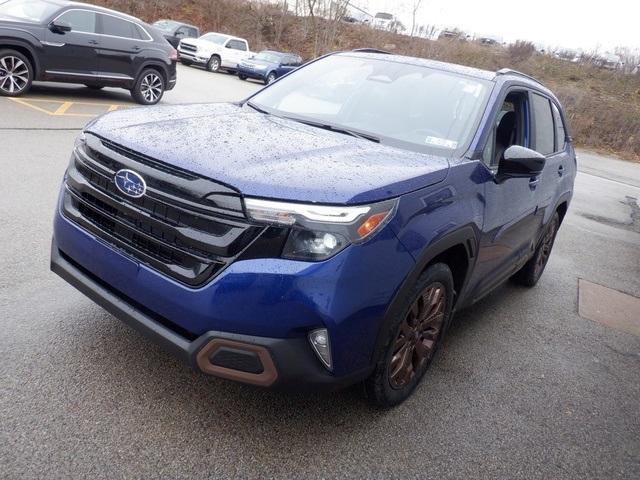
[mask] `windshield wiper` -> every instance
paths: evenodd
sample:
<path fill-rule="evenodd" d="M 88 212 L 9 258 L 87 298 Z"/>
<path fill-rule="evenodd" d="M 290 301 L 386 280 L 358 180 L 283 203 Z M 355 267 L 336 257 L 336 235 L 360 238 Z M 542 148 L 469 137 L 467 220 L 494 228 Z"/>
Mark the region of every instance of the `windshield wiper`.
<path fill-rule="evenodd" d="M 280 115 L 276 115 L 257 106 L 250 101 L 247 101 L 246 104 L 253 109 L 261 113 L 291 120 L 311 126 L 327 130 L 338 133 L 340 133 L 367 140 L 376 143 L 380 143 L 380 139 L 377 137 L 369 134 L 356 131 L 339 126 L 336 126 L 329 124 L 288 116 Z"/>
<path fill-rule="evenodd" d="M 246 104 L 247 105 L 260 113 L 266 114 L 270 114 L 271 113 L 263 109 L 258 107 L 250 101 L 247 101 Z"/>
<path fill-rule="evenodd" d="M 346 134 L 357 138 L 361 138 L 376 143 L 380 143 L 380 139 L 375 136 L 346 128 L 340 126 L 336 126 L 329 124 L 291 117 L 284 117 L 308 125 L 338 133 Z"/>

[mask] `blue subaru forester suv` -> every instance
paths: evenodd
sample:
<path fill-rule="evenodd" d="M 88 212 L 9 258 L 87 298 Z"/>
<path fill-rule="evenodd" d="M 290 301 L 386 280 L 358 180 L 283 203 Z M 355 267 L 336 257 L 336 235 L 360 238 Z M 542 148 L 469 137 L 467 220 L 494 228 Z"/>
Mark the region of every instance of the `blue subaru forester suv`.
<path fill-rule="evenodd" d="M 240 103 L 157 107 L 113 112 L 94 120 L 78 138 L 61 189 L 55 220 L 51 269 L 100 305 L 204 373 L 264 387 L 340 387 L 363 381 L 368 397 L 379 406 L 393 406 L 408 397 L 424 375 L 445 335 L 454 311 L 470 306 L 508 278 L 532 287 L 541 276 L 572 195 L 577 162 L 562 107 L 553 94 L 533 78 L 511 70 L 489 71 L 366 50 L 331 54 L 305 65 Z"/>

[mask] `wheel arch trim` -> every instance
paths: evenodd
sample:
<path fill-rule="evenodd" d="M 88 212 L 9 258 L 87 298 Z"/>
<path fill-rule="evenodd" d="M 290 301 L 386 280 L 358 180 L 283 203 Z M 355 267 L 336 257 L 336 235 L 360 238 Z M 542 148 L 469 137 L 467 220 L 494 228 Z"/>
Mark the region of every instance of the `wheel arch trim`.
<path fill-rule="evenodd" d="M 22 48 L 26 50 L 29 54 L 32 65 L 34 75 L 34 79 L 39 78 L 42 72 L 39 57 L 35 50 L 34 46 L 25 40 L 0 36 L 0 49 L 7 48 L 11 49 Z"/>
<path fill-rule="evenodd" d="M 478 235 L 473 225 L 469 224 L 444 235 L 425 247 L 416 260 L 414 266 L 398 289 L 389 305 L 379 326 L 370 364 L 374 364 L 385 344 L 385 335 L 394 319 L 404 307 L 403 302 L 404 297 L 409 293 L 420 276 L 432 261 L 448 250 L 459 245 L 463 246 L 466 252 L 468 265 L 465 274 L 461 290 L 458 294 L 458 302 L 464 291 L 469 279 L 477 253 L 478 245 Z"/>

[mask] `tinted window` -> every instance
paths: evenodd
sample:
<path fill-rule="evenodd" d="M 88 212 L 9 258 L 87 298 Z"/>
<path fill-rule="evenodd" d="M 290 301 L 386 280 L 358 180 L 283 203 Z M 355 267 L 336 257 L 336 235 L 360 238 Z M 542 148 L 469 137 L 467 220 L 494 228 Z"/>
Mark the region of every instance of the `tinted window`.
<path fill-rule="evenodd" d="M 136 39 L 140 38 L 136 27 L 134 23 L 108 15 L 100 15 L 102 24 L 100 33 L 113 36 Z"/>
<path fill-rule="evenodd" d="M 229 48 L 244 51 L 248 50 L 247 49 L 246 45 L 244 42 L 237 40 L 230 40 L 227 46 Z"/>
<path fill-rule="evenodd" d="M 188 27 L 185 26 L 178 28 L 176 32 L 176 36 L 181 36 L 184 38 L 193 38 L 197 36 L 195 29 Z"/>
<path fill-rule="evenodd" d="M 534 93 L 532 96 L 532 103 L 535 120 L 535 150 L 544 155 L 549 155 L 555 151 L 554 131 L 554 127 L 550 103 L 548 99 L 540 95 Z"/>
<path fill-rule="evenodd" d="M 556 132 L 556 146 L 555 151 L 559 151 L 564 150 L 565 143 L 565 139 L 566 135 L 564 125 L 559 111 L 555 104 L 552 103 L 552 108 L 554 117 Z"/>
<path fill-rule="evenodd" d="M 66 22 L 71 25 L 72 31 L 90 33 L 96 33 L 96 14 L 93 12 L 82 10 L 70 10 L 61 15 L 58 20 Z"/>

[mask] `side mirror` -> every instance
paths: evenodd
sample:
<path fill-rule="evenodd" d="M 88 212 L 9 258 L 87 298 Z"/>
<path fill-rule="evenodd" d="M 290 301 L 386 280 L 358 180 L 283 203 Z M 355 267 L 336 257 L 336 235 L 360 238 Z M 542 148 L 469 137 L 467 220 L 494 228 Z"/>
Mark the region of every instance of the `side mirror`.
<path fill-rule="evenodd" d="M 227 43 L 226 48 L 229 49 L 233 48 L 229 43 L 228 45 Z"/>
<path fill-rule="evenodd" d="M 185 37 L 185 33 L 182 31 L 178 31 L 175 33 L 175 37 L 180 38 L 181 38 Z"/>
<path fill-rule="evenodd" d="M 527 178 L 534 177 L 540 174 L 544 167 L 546 160 L 545 156 L 531 149 L 516 145 L 511 145 L 504 153 L 503 159 L 500 162 L 497 174 L 497 180 L 500 181 L 510 178 Z"/>
<path fill-rule="evenodd" d="M 60 20 L 56 20 L 50 24 L 49 27 L 52 32 L 62 34 L 66 33 L 71 31 L 72 29 L 71 25 L 67 22 Z"/>

